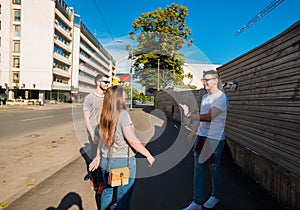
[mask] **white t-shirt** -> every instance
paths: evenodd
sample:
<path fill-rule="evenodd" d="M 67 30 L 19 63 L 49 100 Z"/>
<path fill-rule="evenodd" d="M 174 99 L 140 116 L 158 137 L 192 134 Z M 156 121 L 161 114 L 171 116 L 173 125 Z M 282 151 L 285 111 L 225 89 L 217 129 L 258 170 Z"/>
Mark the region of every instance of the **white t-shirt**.
<path fill-rule="evenodd" d="M 202 100 L 200 108 L 200 114 L 207 114 L 212 107 L 215 107 L 221 111 L 221 113 L 214 118 L 211 122 L 200 121 L 200 125 L 198 128 L 198 135 L 217 140 L 224 140 L 225 138 L 225 125 L 227 113 L 228 103 L 228 99 L 225 93 L 223 93 L 220 89 L 219 91 L 213 94 L 205 94 L 202 98 Z"/>

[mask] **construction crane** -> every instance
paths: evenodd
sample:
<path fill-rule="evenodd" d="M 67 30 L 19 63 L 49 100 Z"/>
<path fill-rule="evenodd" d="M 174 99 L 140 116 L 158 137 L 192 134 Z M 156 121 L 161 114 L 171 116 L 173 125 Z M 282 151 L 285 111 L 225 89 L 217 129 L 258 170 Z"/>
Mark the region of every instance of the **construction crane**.
<path fill-rule="evenodd" d="M 284 1 L 285 0 L 275 0 L 271 3 L 265 8 L 261 11 L 245 25 L 239 30 L 237 31 L 235 35 L 238 36 L 243 32 L 246 30 L 259 20 L 268 13 Z"/>

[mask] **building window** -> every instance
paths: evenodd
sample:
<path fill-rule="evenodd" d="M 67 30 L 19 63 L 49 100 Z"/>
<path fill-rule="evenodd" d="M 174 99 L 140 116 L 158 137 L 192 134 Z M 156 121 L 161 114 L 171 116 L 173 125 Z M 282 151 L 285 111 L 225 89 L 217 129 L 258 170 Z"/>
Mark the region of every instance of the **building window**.
<path fill-rule="evenodd" d="M 57 34 L 55 34 L 54 37 L 57 41 L 58 40 L 66 45 L 70 45 L 68 44 L 70 43 Z"/>
<path fill-rule="evenodd" d="M 13 57 L 13 68 L 20 68 L 20 58 L 18 57 Z"/>
<path fill-rule="evenodd" d="M 57 22 L 58 25 L 67 32 L 69 32 L 69 28 L 61 21 L 57 19 L 54 21 Z"/>
<path fill-rule="evenodd" d="M 20 41 L 14 41 L 13 46 L 13 52 L 20 52 Z"/>
<path fill-rule="evenodd" d="M 21 27 L 21 25 L 13 25 L 14 31 L 14 36 L 19 37 L 20 37 Z"/>
<path fill-rule="evenodd" d="M 21 10 L 14 10 L 14 21 L 16 21 L 20 22 L 21 20 Z"/>
<path fill-rule="evenodd" d="M 13 83 L 19 83 L 19 72 L 13 72 Z"/>
<path fill-rule="evenodd" d="M 65 65 L 61 63 L 55 59 L 54 58 L 54 63 L 53 64 L 54 68 L 58 68 L 63 70 L 68 71 L 68 66 Z"/>
<path fill-rule="evenodd" d="M 21 0 L 12 0 L 13 2 L 13 4 L 21 4 Z"/>
<path fill-rule="evenodd" d="M 67 58 L 68 58 L 68 56 L 64 51 L 63 49 L 62 51 L 62 49 L 55 45 L 54 48 L 54 52 L 55 52 Z"/>

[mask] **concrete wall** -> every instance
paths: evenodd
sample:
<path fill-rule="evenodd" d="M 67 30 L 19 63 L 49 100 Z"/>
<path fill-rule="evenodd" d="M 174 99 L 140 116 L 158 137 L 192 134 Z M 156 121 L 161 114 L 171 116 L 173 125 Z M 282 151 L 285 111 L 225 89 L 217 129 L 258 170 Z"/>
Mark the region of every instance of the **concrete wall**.
<path fill-rule="evenodd" d="M 52 80 L 53 51 L 54 18 L 54 14 L 55 2 L 49 1 L 32 0 L 30 1 L 22 1 L 21 18 L 21 38 L 20 75 L 20 85 L 26 84 L 26 89 L 34 89 L 51 90 Z"/>
<path fill-rule="evenodd" d="M 167 118 L 172 119 L 178 122 L 183 123 L 188 126 L 191 126 L 191 120 L 187 116 L 188 112 L 198 111 L 202 96 L 206 93 L 204 89 L 196 90 L 176 90 L 170 89 L 168 90 L 160 91 L 155 94 L 155 108 L 158 109 L 162 110 L 165 114 Z"/>

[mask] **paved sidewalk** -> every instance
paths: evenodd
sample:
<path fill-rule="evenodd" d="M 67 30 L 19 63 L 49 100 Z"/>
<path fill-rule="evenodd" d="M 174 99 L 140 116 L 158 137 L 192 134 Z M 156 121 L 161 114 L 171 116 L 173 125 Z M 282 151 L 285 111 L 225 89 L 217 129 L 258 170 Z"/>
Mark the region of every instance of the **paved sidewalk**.
<path fill-rule="evenodd" d="M 81 156 L 51 176 L 8 206 L 5 210 L 39 210 L 43 209 L 54 210 L 76 209 L 97 210 L 94 199 L 94 193 L 89 187 L 89 182 L 82 179 L 86 173 L 86 167 L 84 159 Z M 132 202 L 132 210 L 179 210 L 186 206 L 192 200 L 193 182 L 193 154 L 191 150 L 177 165 L 164 173 L 147 178 L 143 178 L 137 179 L 133 191 Z M 243 174 L 239 167 L 234 164 L 231 158 L 228 148 L 226 146 L 223 159 L 223 192 L 221 201 L 215 208 L 215 210 L 280 210 L 279 206 L 275 200 L 250 178 Z M 167 150 L 170 146 L 174 144 L 174 140 L 178 137 L 178 125 L 169 120 L 165 125 L 164 131 L 157 140 L 148 143 L 147 146 L 154 154 L 158 155 Z M 144 161 L 138 161 L 137 168 L 137 174 L 140 174 L 144 168 Z M 205 199 L 209 197 L 209 188 L 210 184 L 207 177 L 205 196 Z M 184 129 L 183 136 L 187 135 L 188 131 Z"/>
<path fill-rule="evenodd" d="M 48 104 L 44 104 L 44 106 L 36 105 L 0 105 L 0 112 L 18 111 L 27 110 L 43 110 L 54 109 L 58 109 L 75 106 L 80 105 L 80 104 L 73 103 L 75 104 L 69 103 L 60 103 L 54 104 L 46 103 Z"/>

